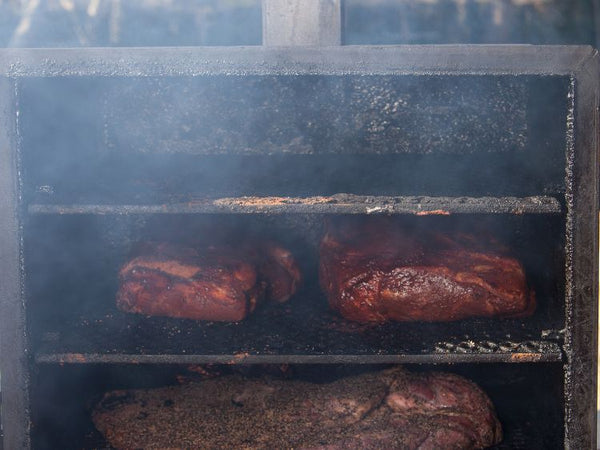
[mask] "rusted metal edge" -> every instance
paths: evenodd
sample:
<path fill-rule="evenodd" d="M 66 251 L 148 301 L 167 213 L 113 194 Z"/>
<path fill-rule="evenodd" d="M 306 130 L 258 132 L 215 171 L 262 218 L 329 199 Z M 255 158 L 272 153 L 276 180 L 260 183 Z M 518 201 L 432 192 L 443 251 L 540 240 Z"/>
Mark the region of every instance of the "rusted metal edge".
<path fill-rule="evenodd" d="M 427 364 L 478 363 L 518 363 L 563 362 L 563 357 L 558 345 L 555 351 L 540 353 L 530 353 L 524 352 L 483 354 L 479 353 L 439 354 L 406 354 L 346 355 L 332 354 L 310 355 L 271 355 L 240 353 L 227 355 L 165 354 L 112 354 L 90 353 L 38 353 L 35 357 L 36 364 L 204 364 L 208 363 L 219 364 L 379 364 L 406 363 Z"/>
<path fill-rule="evenodd" d="M 361 196 L 346 194 L 338 194 L 333 196 L 299 197 L 238 197 L 198 200 L 182 203 L 143 205 L 73 204 L 31 204 L 28 208 L 29 214 L 115 214 L 119 215 L 136 214 L 177 214 L 194 213 L 217 214 L 222 213 L 245 214 L 286 214 L 290 213 L 341 214 L 413 214 L 418 216 L 483 213 L 496 214 L 558 214 L 562 212 L 562 206 L 556 198 L 548 196 L 522 197 L 434 197 L 412 196 L 395 197 L 373 196 Z"/>

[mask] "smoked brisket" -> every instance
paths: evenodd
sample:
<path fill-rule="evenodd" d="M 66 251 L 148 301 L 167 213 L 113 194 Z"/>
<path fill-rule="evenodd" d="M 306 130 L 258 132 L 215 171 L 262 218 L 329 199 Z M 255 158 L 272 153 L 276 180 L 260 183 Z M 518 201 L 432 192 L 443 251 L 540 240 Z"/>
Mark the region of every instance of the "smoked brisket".
<path fill-rule="evenodd" d="M 523 265 L 494 239 L 481 233 L 447 232 L 416 227 L 405 229 L 400 221 L 384 218 L 371 218 L 367 220 L 348 220 L 330 223 L 320 246 L 319 274 L 321 287 L 327 295 L 330 306 L 347 319 L 360 322 L 411 321 L 452 321 L 472 317 L 523 317 L 531 314 L 535 308 L 534 292 L 528 288 Z"/>
<path fill-rule="evenodd" d="M 424 373 L 411 373 L 399 368 L 343 378 L 329 383 L 313 383 L 305 381 L 264 378 L 247 380 L 238 375 L 223 376 L 199 382 L 160 388 L 108 392 L 91 413 L 94 424 L 112 446 L 118 449 L 133 448 L 201 448 L 270 449 L 274 448 L 317 449 L 479 449 L 497 444 L 502 438 L 502 431 L 491 401 L 479 387 L 465 378 L 452 374 L 436 372 Z"/>

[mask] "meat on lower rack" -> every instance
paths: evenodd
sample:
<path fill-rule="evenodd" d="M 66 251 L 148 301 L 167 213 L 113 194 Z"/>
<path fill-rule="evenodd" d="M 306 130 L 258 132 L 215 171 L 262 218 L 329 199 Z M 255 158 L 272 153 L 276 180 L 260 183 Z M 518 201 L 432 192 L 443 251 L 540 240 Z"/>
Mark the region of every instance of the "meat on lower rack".
<path fill-rule="evenodd" d="M 195 383 L 159 388 L 108 392 L 92 412 L 93 423 L 114 448 L 228 448 L 255 449 L 286 448 L 323 450 L 352 449 L 480 449 L 500 443 L 502 431 L 491 401 L 479 387 L 465 378 L 453 374 L 436 372 L 413 373 L 397 368 L 348 377 L 326 384 L 294 380 L 263 379 L 245 379 L 238 375 L 218 377 Z"/>

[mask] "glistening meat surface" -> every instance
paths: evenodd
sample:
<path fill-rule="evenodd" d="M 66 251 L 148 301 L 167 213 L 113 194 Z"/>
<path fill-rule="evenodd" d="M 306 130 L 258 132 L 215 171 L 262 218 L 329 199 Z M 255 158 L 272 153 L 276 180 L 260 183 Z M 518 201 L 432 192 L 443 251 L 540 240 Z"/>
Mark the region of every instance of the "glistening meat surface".
<path fill-rule="evenodd" d="M 426 373 L 410 373 L 398 367 L 384 371 L 343 378 L 330 383 L 318 384 L 295 380 L 245 379 L 239 376 L 228 376 L 177 386 L 143 390 L 115 391 L 107 393 L 94 410 L 92 416 L 95 425 L 114 448 L 231 448 L 254 449 L 283 448 L 314 449 L 478 449 L 494 445 L 502 439 L 502 432 L 492 404 L 484 392 L 472 382 L 456 375 L 436 372 Z"/>
<path fill-rule="evenodd" d="M 251 247 L 247 246 L 235 249 L 223 246 L 198 249 L 164 243 L 146 243 L 139 248 L 138 254 L 124 265 L 119 272 L 120 285 L 117 295 L 117 306 L 123 311 L 143 314 L 215 321 L 238 321 L 243 319 L 256 308 L 257 303 L 264 297 L 279 302 L 286 301 L 294 294 L 301 279 L 300 272 L 290 252 L 272 243 L 261 243 Z"/>
<path fill-rule="evenodd" d="M 450 321 L 473 317 L 523 317 L 531 314 L 535 308 L 535 294 L 528 288 L 523 265 L 493 239 L 480 233 L 446 232 L 415 228 L 405 229 L 399 221 L 383 218 L 368 220 L 348 220 L 331 224 L 321 242 L 319 269 L 320 283 L 328 298 L 330 306 L 347 319 L 360 322 L 409 321 Z"/>

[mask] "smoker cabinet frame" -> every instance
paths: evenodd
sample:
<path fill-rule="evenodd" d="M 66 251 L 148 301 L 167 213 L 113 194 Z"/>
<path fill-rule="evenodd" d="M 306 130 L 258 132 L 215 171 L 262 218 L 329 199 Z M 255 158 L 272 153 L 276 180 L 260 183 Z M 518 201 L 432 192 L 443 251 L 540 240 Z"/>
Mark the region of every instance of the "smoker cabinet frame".
<path fill-rule="evenodd" d="M 568 77 L 570 81 L 567 133 L 565 188 L 565 327 L 563 339 L 565 447 L 574 449 L 593 448 L 596 440 L 596 352 L 598 212 L 598 140 L 599 62 L 597 52 L 589 47 L 543 46 L 490 46 L 451 45 L 447 46 L 367 46 L 318 48 L 306 47 L 288 48 L 284 47 L 135 49 L 29 49 L 0 51 L 0 363 L 2 373 L 2 419 L 5 449 L 30 448 L 30 375 L 35 359 L 27 335 L 27 309 L 24 253 L 23 216 L 29 213 L 22 196 L 21 137 L 19 127 L 19 80 L 30 77 L 191 77 L 209 75 L 436 75 L 443 76 L 468 75 L 552 75 Z M 426 354 L 419 362 L 428 362 Z"/>

